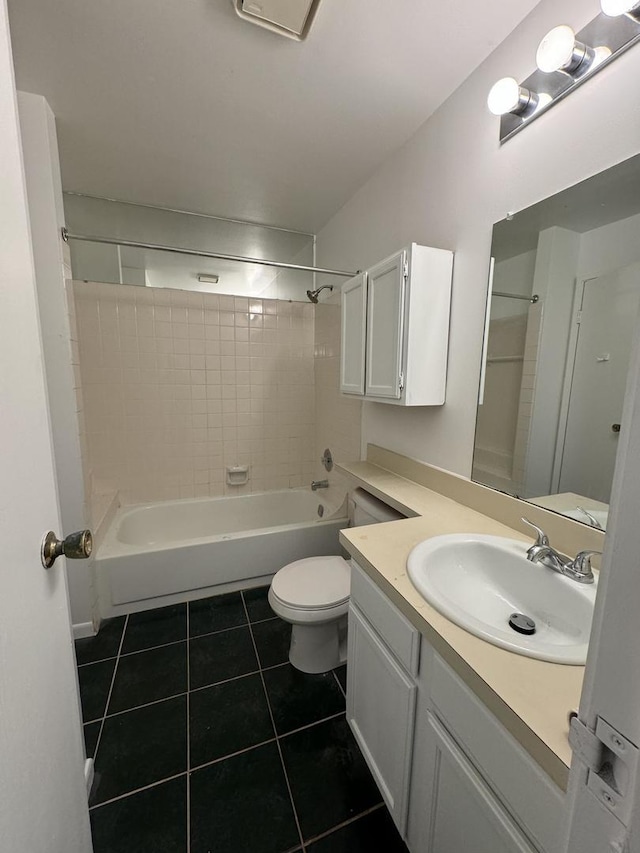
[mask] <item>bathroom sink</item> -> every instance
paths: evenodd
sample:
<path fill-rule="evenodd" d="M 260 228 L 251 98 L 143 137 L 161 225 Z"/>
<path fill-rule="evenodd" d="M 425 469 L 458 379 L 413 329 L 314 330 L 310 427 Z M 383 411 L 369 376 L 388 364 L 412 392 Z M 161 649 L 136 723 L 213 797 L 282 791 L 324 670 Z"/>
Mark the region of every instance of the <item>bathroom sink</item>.
<path fill-rule="evenodd" d="M 434 537 L 415 545 L 408 558 L 407 569 L 411 581 L 428 603 L 456 624 L 490 643 L 529 657 L 566 664 L 584 665 L 586 658 L 597 584 L 580 584 L 539 563 L 533 563 L 526 559 L 528 544 L 522 541 L 487 535 L 457 534 Z"/>

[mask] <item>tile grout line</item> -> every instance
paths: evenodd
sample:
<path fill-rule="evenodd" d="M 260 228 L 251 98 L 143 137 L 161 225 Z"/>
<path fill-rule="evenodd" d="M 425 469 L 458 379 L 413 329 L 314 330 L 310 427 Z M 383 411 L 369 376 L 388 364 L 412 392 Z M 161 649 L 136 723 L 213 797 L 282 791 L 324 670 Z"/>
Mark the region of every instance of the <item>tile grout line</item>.
<path fill-rule="evenodd" d="M 336 832 L 377 811 L 385 807 L 385 802 L 381 802 L 359 813 L 332 827 L 324 832 L 310 838 L 306 843 L 310 845 L 326 838 L 332 835 Z"/>
<path fill-rule="evenodd" d="M 186 788 L 186 835 L 187 849 L 186 853 L 190 853 L 191 847 L 190 804 L 190 770 L 191 766 L 190 759 L 190 659 L 189 654 L 190 648 L 189 644 L 190 636 L 190 603 L 186 602 L 186 686 L 187 690 L 186 699 L 186 753 L 187 765 Z"/>
<path fill-rule="evenodd" d="M 185 642 L 185 640 L 180 639 L 131 651 L 115 655 L 97 659 L 93 661 L 88 661 L 82 664 L 77 664 L 78 669 L 107 661 L 116 659 L 119 657 L 128 657 L 133 655 L 163 648 Z M 249 624 L 260 624 L 275 620 L 279 617 L 275 616 L 266 619 L 231 627 L 189 637 L 187 635 L 187 640 L 195 640 L 224 633 L 228 631 L 237 630 L 243 628 L 247 628 Z"/>
<path fill-rule="evenodd" d="M 179 698 L 187 695 L 187 693 L 203 691 L 251 676 L 258 675 L 261 671 L 257 669 L 222 681 L 209 684 L 179 693 L 169 695 L 164 697 L 110 713 L 106 713 L 101 716 L 87 721 L 83 721 L 83 725 L 95 724 L 100 722 L 104 719 L 108 719 L 143 708 L 149 707 L 169 700 Z M 270 671 L 287 665 L 287 663 L 266 667 L 263 671 Z"/>
<path fill-rule="evenodd" d="M 102 802 L 89 807 L 90 812 L 137 794 L 150 789 L 157 787 L 170 781 L 184 777 L 188 777 L 186 771 L 181 772 L 173 775 L 150 783 L 139 788 L 134 789 L 118 795 Z"/>
<path fill-rule="evenodd" d="M 252 745 L 195 766 L 191 770 L 197 771 L 219 763 L 227 759 L 235 757 L 271 743 L 275 743 L 288 737 L 315 726 L 344 716 L 344 712 L 340 712 L 332 716 L 326 717 L 280 735 L 277 734 L 273 737 Z"/>
<path fill-rule="evenodd" d="M 341 683 L 338 677 L 335 668 L 332 672 L 340 690 L 346 702 L 346 692 Z"/>
<path fill-rule="evenodd" d="M 100 729 L 94 750 L 93 758 L 95 767 L 97 757 L 108 709 L 115 681 L 121 651 L 124 640 L 125 634 L 128 624 L 129 616 L 127 615 L 124 623 L 117 654 L 109 690 L 101 722 Z"/>
<path fill-rule="evenodd" d="M 249 626 L 250 634 L 255 653 L 260 669 L 260 677 L 274 733 L 276 736 L 276 745 L 280 759 L 287 788 L 298 833 L 302 853 L 305 853 L 304 840 L 297 812 L 294 801 L 291 787 L 284 761 L 281 747 L 277 735 L 277 731 L 263 673 L 261 667 L 261 663 L 251 624 L 244 595 L 241 591 L 241 598 Z"/>

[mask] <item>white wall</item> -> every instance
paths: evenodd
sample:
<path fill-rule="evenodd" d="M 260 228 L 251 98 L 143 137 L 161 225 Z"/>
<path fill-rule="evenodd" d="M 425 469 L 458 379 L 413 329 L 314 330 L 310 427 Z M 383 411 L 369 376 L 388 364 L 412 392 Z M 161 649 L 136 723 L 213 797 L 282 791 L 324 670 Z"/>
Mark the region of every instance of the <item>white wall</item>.
<path fill-rule="evenodd" d="M 407 410 L 381 404 L 365 404 L 363 414 L 363 442 L 374 442 L 467 476 L 471 470 L 476 405 L 492 227 L 493 223 L 638 152 L 640 137 L 640 111 L 629 107 L 629 84 L 640 72 L 640 49 L 636 46 L 502 147 L 498 141 L 498 120 L 489 114 L 485 104 L 488 91 L 497 78 L 508 75 L 524 80 L 534 69 L 536 48 L 543 35 L 554 25 L 566 22 L 579 29 L 600 11 L 596 0 L 543 0 L 533 12 L 400 150 L 386 162 L 317 235 L 318 263 L 348 269 L 364 268 L 412 240 L 455 251 L 447 402 L 443 408 Z"/>
<path fill-rule="evenodd" d="M 579 280 L 599 276 L 640 261 L 640 241 L 637 237 L 640 233 L 640 213 L 630 217 L 584 233 L 580 235 L 580 248 L 576 275 Z M 640 208 L 640 198 L 638 204 Z"/>
<path fill-rule="evenodd" d="M 33 94 L 19 93 L 18 100 L 24 162 L 40 315 L 42 319 L 42 335 L 60 507 L 63 529 L 55 532 L 61 537 L 86 526 L 85 498 L 69 314 L 65 289 L 64 259 L 60 229 L 64 223 L 62 191 L 54 116 L 44 98 Z M 91 567 L 84 561 L 77 563 L 68 560 L 68 580 L 72 619 L 75 625 L 92 623 Z"/>

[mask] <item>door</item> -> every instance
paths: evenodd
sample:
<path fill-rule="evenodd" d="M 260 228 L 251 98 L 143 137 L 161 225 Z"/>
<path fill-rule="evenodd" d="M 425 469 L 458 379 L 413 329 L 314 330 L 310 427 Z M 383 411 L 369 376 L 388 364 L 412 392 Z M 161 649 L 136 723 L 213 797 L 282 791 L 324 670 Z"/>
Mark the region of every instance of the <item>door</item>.
<path fill-rule="evenodd" d="M 636 322 L 611 498 L 609 516 L 583 689 L 579 710 L 580 719 L 588 731 L 594 732 L 599 719 L 612 727 L 627 744 L 623 749 L 605 751 L 603 742 L 600 759 L 591 770 L 588 750 L 574 750 L 568 792 L 568 840 L 566 850 L 572 853 L 635 853 L 640 849 L 640 761 L 637 756 L 640 745 L 640 670 L 640 631 L 638 627 L 638 603 L 640 599 L 640 384 L 640 323 Z"/>
<path fill-rule="evenodd" d="M 347 701 L 347 719 L 400 833 L 404 838 L 406 830 L 417 686 L 401 668 L 358 610 L 351 605 L 349 615 L 349 655 Z"/>
<path fill-rule="evenodd" d="M 366 396 L 399 399 L 402 391 L 401 381 L 404 308 L 406 273 L 406 251 L 395 254 L 368 271 L 368 296 L 366 362 Z"/>
<path fill-rule="evenodd" d="M 422 804 L 429 821 L 428 848 L 429 853 L 452 853 L 456 851 L 472 851 L 476 853 L 535 853 L 533 848 L 454 741 L 435 717 L 428 714 L 429 744 L 427 760 L 431 766 L 430 783 L 426 792 L 426 802 Z"/>
<path fill-rule="evenodd" d="M 640 303 L 640 265 L 635 265 L 585 281 L 578 317 L 579 321 L 558 487 L 559 492 L 571 492 L 609 503 L 619 437 L 619 433 L 633 334 Z"/>
<path fill-rule="evenodd" d="M 341 362 L 341 379 L 340 390 L 345 393 L 363 396 L 365 388 L 365 355 L 366 333 L 367 295 L 367 273 L 361 273 L 345 283 L 342 288 Z"/>
<path fill-rule="evenodd" d="M 83 769 L 84 761 L 64 560 L 58 560 L 47 573 L 40 563 L 40 545 L 44 532 L 60 530 L 28 219 L 6 3 L 0 0 L 0 245 L 0 305 L 3 328 L 0 338 L 0 533 L 3 549 L 0 573 L 0 819 L 3 850 L 24 853 L 88 853 L 91 849 L 86 790 Z"/>

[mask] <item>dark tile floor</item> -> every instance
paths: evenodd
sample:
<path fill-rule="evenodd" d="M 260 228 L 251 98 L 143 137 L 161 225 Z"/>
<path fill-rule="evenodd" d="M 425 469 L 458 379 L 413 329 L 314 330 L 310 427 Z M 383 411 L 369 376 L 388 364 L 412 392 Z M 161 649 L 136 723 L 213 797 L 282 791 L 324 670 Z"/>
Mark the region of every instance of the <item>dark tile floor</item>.
<path fill-rule="evenodd" d="M 76 642 L 87 755 L 95 757 L 95 779 L 89 802 L 95 853 L 284 853 L 303 850 L 309 853 L 407 853 L 345 720 L 346 667 L 321 675 L 304 675 L 288 664 L 290 626 L 272 614 L 265 587 L 111 619 L 96 637 Z"/>

